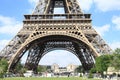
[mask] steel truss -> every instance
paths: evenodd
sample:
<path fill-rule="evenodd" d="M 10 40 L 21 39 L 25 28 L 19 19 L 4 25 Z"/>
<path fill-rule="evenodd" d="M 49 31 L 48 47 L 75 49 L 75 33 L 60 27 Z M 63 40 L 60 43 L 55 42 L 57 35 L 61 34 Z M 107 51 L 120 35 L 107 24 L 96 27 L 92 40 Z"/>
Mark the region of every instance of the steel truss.
<path fill-rule="evenodd" d="M 81 42 L 78 42 L 74 40 L 75 41 L 71 40 L 69 42 L 69 38 L 68 40 L 62 40 L 61 39 L 63 38 L 59 36 L 60 38 L 59 40 L 59 37 L 57 41 L 56 38 L 55 40 L 53 36 L 52 39 L 54 40 L 45 41 L 44 44 L 40 43 L 32 46 L 31 49 L 29 49 L 28 57 L 26 63 L 26 68 L 28 68 L 28 69 L 36 71 L 37 67 L 39 63 L 39 62 L 44 55 L 53 50 L 61 49 L 66 50 L 71 52 L 79 58 L 82 63 L 83 67 L 84 65 L 85 70 L 88 70 L 93 67 L 94 63 L 94 57 L 91 53 L 93 52 L 89 49 L 91 48 L 87 48 L 86 49 L 87 45 Z M 61 40 L 62 41 L 58 41 L 60 40 Z"/>
<path fill-rule="evenodd" d="M 77 56 L 81 62 L 85 70 L 88 70 L 93 67 L 93 66 L 95 62 L 94 58 L 98 57 L 98 56 L 111 53 L 112 50 L 111 49 L 105 42 L 97 32 L 92 28 L 91 19 L 91 14 L 83 14 L 77 0 L 39 0 L 39 1 L 32 14 L 28 15 L 24 15 L 25 19 L 23 22 L 23 27 L 17 34 L 9 43 L 0 53 L 0 58 L 6 58 L 8 61 L 9 65 L 8 69 L 9 71 L 13 71 L 16 65 L 24 54 L 27 52 L 28 52 L 28 56 L 26 62 L 25 67 L 31 70 L 37 71 L 36 70 L 36 66 L 37 68 L 38 64 L 42 57 L 50 51 L 57 49 L 63 49 L 67 50 L 71 52 Z M 64 8 L 65 12 L 65 14 L 54 14 L 54 9 L 56 8 L 60 8 L 60 7 Z"/>

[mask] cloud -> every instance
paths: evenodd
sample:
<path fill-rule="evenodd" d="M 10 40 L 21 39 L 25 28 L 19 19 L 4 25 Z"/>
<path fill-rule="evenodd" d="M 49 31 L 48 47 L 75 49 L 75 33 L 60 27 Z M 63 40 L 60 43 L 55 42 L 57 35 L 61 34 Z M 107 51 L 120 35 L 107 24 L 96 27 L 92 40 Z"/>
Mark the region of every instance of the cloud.
<path fill-rule="evenodd" d="M 114 50 L 118 48 L 120 48 L 120 41 L 116 42 L 118 41 L 111 43 L 110 44 L 111 48 Z"/>
<path fill-rule="evenodd" d="M 120 0 L 94 0 L 94 1 L 96 8 L 104 12 L 108 11 L 119 10 L 120 10 Z"/>
<path fill-rule="evenodd" d="M 28 0 L 29 3 L 33 6 L 35 6 L 39 0 Z"/>
<path fill-rule="evenodd" d="M 32 8 L 30 8 L 28 13 L 30 13 L 30 15 L 32 11 L 33 13 L 35 6 L 36 8 L 37 2 L 40 0 L 28 0 L 29 4 L 30 2 L 31 7 Z"/>
<path fill-rule="evenodd" d="M 30 2 L 31 4 L 35 4 L 40 0 L 28 0 L 28 2 Z"/>
<path fill-rule="evenodd" d="M 7 40 L 1 38 L 5 35 L 6 35 L 5 39 L 6 38 L 8 37 L 6 36 L 14 35 L 21 29 L 22 25 L 22 24 L 13 18 L 0 15 L 0 35 L 1 33 L 0 38 L 1 36 L 0 45 L 0 50 L 1 50 L 6 46 L 4 45 L 8 45 L 6 44 L 11 40 Z"/>
<path fill-rule="evenodd" d="M 7 17 L 0 15 L 0 23 L 3 23 L 0 25 L 8 24 L 12 24 L 12 21 L 15 21 L 13 18 Z"/>
<path fill-rule="evenodd" d="M 120 16 L 113 16 L 112 21 L 113 24 L 115 24 L 116 29 L 120 30 Z"/>
<path fill-rule="evenodd" d="M 102 36 L 104 36 L 105 33 L 109 31 L 110 27 L 110 25 L 108 24 L 105 25 L 100 27 L 94 26 L 96 27 L 94 27 L 97 32 Z"/>
<path fill-rule="evenodd" d="M 9 40 L 0 40 L 0 52 L 2 50 L 4 46 L 8 44 Z"/>
<path fill-rule="evenodd" d="M 93 3 L 93 0 L 78 0 L 80 5 L 81 9 L 86 11 L 90 10 L 91 7 Z"/>
<path fill-rule="evenodd" d="M 22 25 L 23 24 L 19 22 L 13 18 L 0 15 L 0 34 L 5 34 L 14 35 L 21 29 Z"/>
<path fill-rule="evenodd" d="M 0 33 L 4 34 L 15 35 L 21 28 L 21 24 L 16 24 L 14 25 L 5 25 L 1 27 L 0 28 Z"/>

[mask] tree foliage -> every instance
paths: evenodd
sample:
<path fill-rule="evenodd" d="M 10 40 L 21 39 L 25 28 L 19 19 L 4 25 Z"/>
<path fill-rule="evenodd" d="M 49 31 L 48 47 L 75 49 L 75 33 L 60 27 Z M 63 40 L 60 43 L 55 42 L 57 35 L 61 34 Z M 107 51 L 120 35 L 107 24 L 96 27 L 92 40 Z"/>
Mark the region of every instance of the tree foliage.
<path fill-rule="evenodd" d="M 99 57 L 96 58 L 96 60 L 95 67 L 97 72 L 102 73 L 105 71 L 107 71 L 108 67 L 110 67 L 110 66 L 115 68 L 116 70 L 120 70 L 120 49 L 117 48 L 112 54 L 108 55 L 103 55 Z"/>
<path fill-rule="evenodd" d="M 24 73 L 28 70 L 25 68 L 24 67 L 21 63 L 21 61 L 19 61 L 16 66 L 14 70 L 16 74 L 17 73 L 18 73 L 22 75 L 24 74 L 22 73 Z"/>
<path fill-rule="evenodd" d="M 108 66 L 109 68 L 110 62 L 113 57 L 112 55 L 103 55 L 97 58 L 96 59 L 96 65 L 95 63 L 96 70 L 97 72 L 102 73 L 105 71 L 107 71 Z"/>
<path fill-rule="evenodd" d="M 88 76 L 88 78 L 93 78 L 93 74 L 90 72 Z"/>
<path fill-rule="evenodd" d="M 94 66 L 92 69 L 91 67 L 90 73 L 96 73 L 96 68 Z"/>
<path fill-rule="evenodd" d="M 84 72 L 84 68 L 81 66 L 78 67 L 74 70 L 79 73 Z"/>
<path fill-rule="evenodd" d="M 22 62 L 18 62 L 15 68 L 15 69 L 18 73 L 23 67 L 24 66 L 20 63 Z"/>
<path fill-rule="evenodd" d="M 47 68 L 44 66 L 40 66 L 40 64 L 37 68 L 37 72 L 43 72 L 47 71 Z"/>
<path fill-rule="evenodd" d="M 3 76 L 7 71 L 8 67 L 8 63 L 6 59 L 2 58 L 0 61 L 0 77 L 4 77 Z"/>
<path fill-rule="evenodd" d="M 120 56 L 120 48 L 119 48 L 115 49 L 116 50 L 112 53 L 115 54 L 119 54 Z"/>
<path fill-rule="evenodd" d="M 115 68 L 117 71 L 120 70 L 120 49 L 117 48 L 113 53 L 113 59 L 111 59 L 111 63 L 110 66 Z"/>

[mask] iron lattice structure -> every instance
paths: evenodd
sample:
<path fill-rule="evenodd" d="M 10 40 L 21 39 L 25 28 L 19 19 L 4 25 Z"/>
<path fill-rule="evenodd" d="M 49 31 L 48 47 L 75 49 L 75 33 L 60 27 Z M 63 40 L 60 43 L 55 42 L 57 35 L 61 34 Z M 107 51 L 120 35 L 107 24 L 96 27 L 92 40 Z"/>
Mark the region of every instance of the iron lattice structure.
<path fill-rule="evenodd" d="M 77 56 L 81 62 L 85 70 L 88 70 L 93 67 L 94 63 L 94 58 L 95 58 L 101 55 L 110 53 L 111 51 L 111 49 L 100 36 L 93 28 L 91 22 L 91 14 L 85 14 L 82 12 L 77 0 L 40 0 L 37 5 L 33 13 L 29 15 L 24 15 L 25 19 L 23 22 L 23 27 L 17 34 L 9 43 L 0 53 L 0 56 L 5 58 L 7 59 L 9 63 L 9 67 L 8 70 L 10 71 L 14 70 L 15 67 L 18 62 L 25 53 L 28 52 L 28 56 L 25 65 L 25 67 L 29 69 L 29 70 L 33 70 L 36 71 L 38 64 L 41 58 L 50 51 L 58 49 L 62 49 L 67 50 L 71 52 Z M 64 14 L 54 14 L 54 9 L 57 8 L 64 8 Z"/>

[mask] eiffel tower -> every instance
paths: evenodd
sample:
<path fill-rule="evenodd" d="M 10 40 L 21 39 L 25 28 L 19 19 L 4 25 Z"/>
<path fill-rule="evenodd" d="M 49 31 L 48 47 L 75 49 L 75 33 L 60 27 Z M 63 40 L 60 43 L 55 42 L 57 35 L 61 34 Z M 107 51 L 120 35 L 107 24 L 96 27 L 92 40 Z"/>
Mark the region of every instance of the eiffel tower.
<path fill-rule="evenodd" d="M 51 51 L 60 49 L 69 51 L 76 55 L 81 62 L 82 65 L 85 70 L 89 70 L 90 69 L 94 66 L 95 60 L 95 58 L 101 55 L 108 54 L 111 52 L 111 49 L 100 36 L 95 30 L 92 26 L 91 22 L 92 22 L 91 18 L 91 14 L 84 14 L 81 9 L 77 0 L 39 0 L 39 1 L 32 14 L 30 14 L 24 15 L 25 19 L 23 21 L 23 27 L 9 43 L 0 53 L 0 57 L 2 58 L 6 58 L 8 61 L 9 65 L 8 70 L 10 71 L 14 70 L 14 69 L 16 65 L 24 54 L 27 53 L 28 53 L 27 59 L 24 66 L 30 70 L 36 71 L 38 64 L 42 57 L 46 54 Z M 59 13 L 57 14 L 55 13 L 55 9 L 59 9 L 62 8 L 64 12 L 63 14 Z"/>

